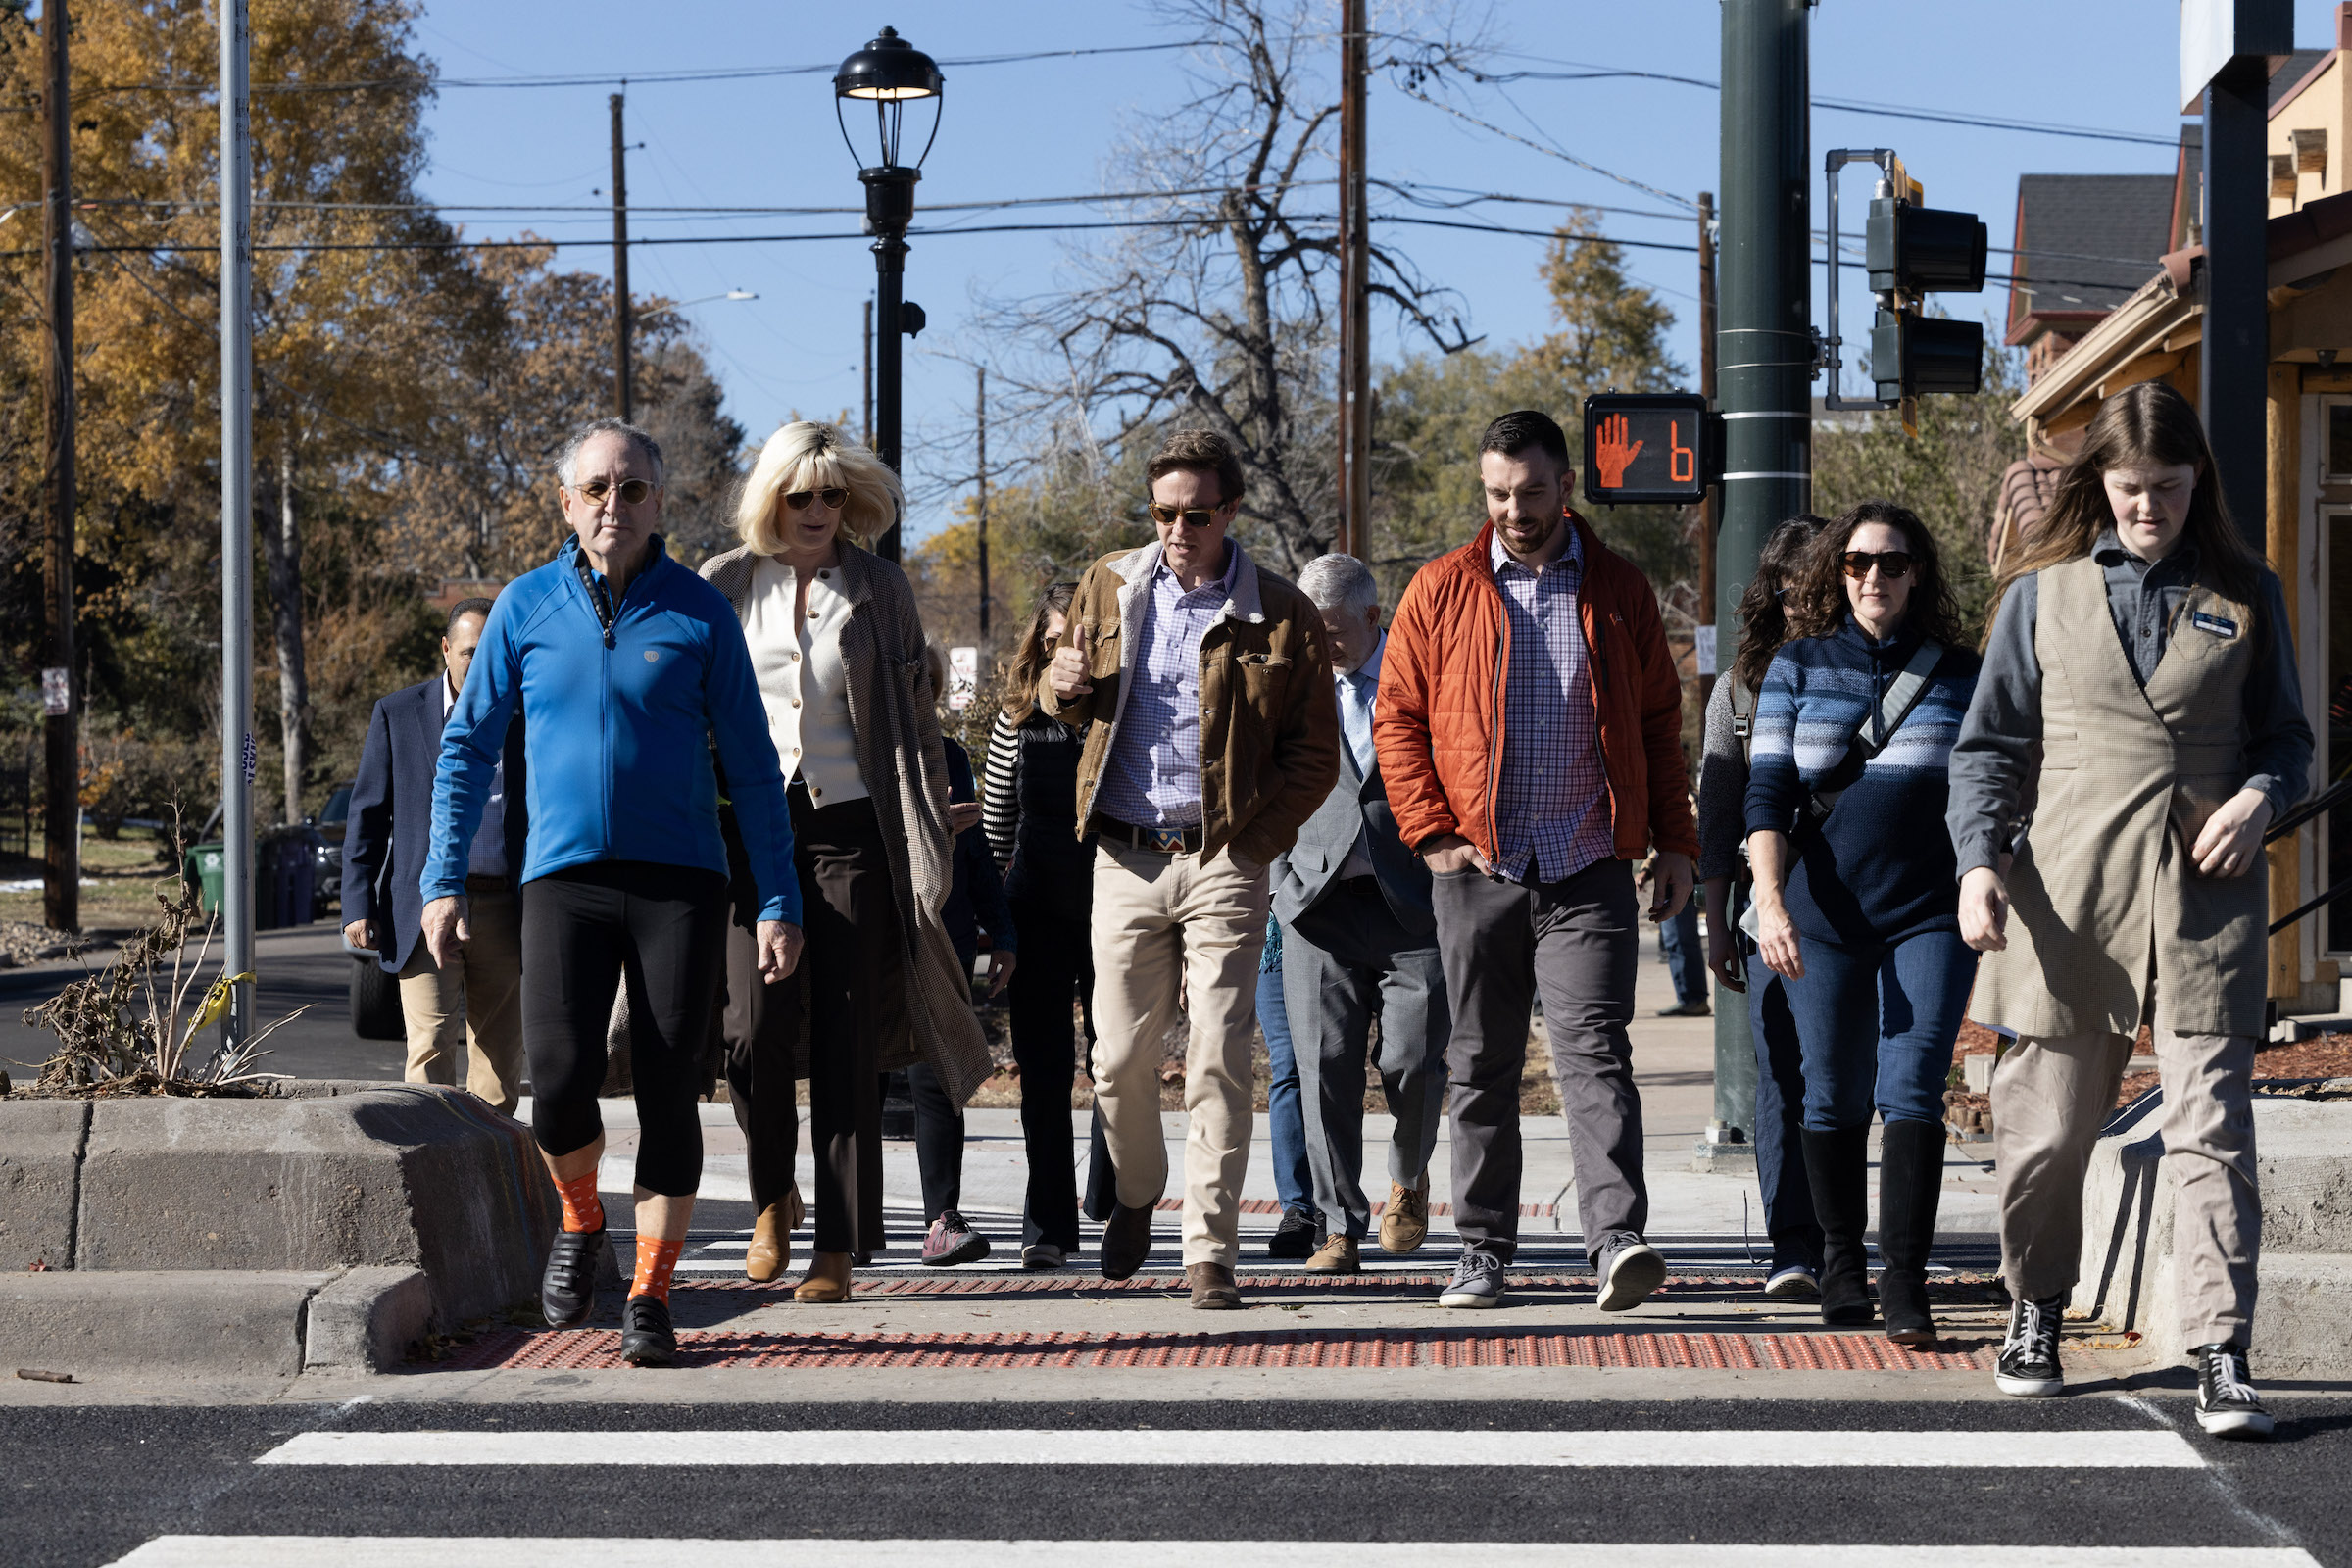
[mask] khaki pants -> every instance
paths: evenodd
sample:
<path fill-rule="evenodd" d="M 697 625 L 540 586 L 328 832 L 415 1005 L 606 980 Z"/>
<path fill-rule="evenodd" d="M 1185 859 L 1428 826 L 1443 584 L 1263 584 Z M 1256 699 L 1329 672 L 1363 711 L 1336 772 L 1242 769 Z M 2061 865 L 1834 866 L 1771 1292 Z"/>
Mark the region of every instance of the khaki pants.
<path fill-rule="evenodd" d="M 446 971 L 436 968 L 426 944 L 419 938 L 398 979 L 408 1040 L 406 1081 L 454 1085 L 461 1037 L 467 1048 L 466 1088 L 505 1114 L 514 1112 L 520 1093 L 524 1053 L 519 999 L 520 961 L 520 910 L 515 891 L 507 878 L 467 878 L 468 939 L 457 963 Z"/>
<path fill-rule="evenodd" d="M 2184 1344 L 2249 1343 L 2261 1225 L 2250 1083 L 2256 1042 L 2249 1036 L 2172 1034 L 2158 1011 L 2153 1036 L 2163 1094 L 2161 1132 L 2175 1190 L 2174 1264 Z M 2021 1038 L 2000 1057 L 1991 1086 L 2004 1275 L 2014 1295 L 2036 1299 L 2072 1292 L 2078 1279 L 2083 1233 L 2082 1190 L 2089 1153 L 2109 1116 L 2133 1043 L 2125 1036 L 2092 1034 L 2049 1039 Z"/>
<path fill-rule="evenodd" d="M 1116 1174 L 1119 1203 L 1148 1209 L 1163 1196 L 1168 1174 L 1158 1102 L 1162 1043 L 1177 1014 L 1181 990 L 1190 1020 L 1185 1092 L 1187 1126 L 1182 1251 L 1187 1264 L 1212 1262 L 1231 1267 L 1238 1261 L 1240 1201 L 1250 1142 L 1256 981 L 1270 905 L 1268 872 L 1222 851 L 1205 861 L 1198 855 L 1165 855 L 1103 843 L 1098 847 L 1093 887 L 1094 1013 L 1098 1037 L 1093 1063 L 1099 1110 Z"/>

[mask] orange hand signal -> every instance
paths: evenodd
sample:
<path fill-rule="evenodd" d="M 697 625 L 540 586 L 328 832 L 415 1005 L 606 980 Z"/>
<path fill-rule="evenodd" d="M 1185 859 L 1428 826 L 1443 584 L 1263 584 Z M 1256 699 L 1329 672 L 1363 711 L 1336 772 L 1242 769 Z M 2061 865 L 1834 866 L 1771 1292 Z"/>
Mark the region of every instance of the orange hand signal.
<path fill-rule="evenodd" d="M 1645 444 L 1642 440 L 1627 445 L 1628 421 L 1624 415 L 1615 415 L 1602 419 L 1595 450 L 1595 463 L 1599 470 L 1602 487 L 1609 490 L 1621 487 L 1625 473 Z"/>

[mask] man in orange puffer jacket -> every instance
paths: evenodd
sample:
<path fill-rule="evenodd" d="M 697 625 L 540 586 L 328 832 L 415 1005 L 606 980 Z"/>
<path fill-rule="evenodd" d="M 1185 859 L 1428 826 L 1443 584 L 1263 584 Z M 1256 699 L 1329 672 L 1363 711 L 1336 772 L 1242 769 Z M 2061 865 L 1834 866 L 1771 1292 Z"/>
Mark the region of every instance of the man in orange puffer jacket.
<path fill-rule="evenodd" d="M 1681 688 L 1649 583 L 1566 506 L 1573 475 L 1564 434 L 1547 415 L 1524 410 L 1494 420 L 1482 439 L 1479 463 L 1490 521 L 1472 543 L 1426 565 L 1408 586 L 1392 624 L 1378 695 L 1375 746 L 1399 832 L 1431 869 L 1438 937 L 1454 1017 L 1448 1049 L 1454 1214 L 1465 1248 L 1441 1305 L 1496 1306 L 1516 1243 L 1522 1168 L 1518 1099 L 1535 993 L 1541 988 L 1554 1073 L 1570 1127 L 1580 1219 L 1605 1310 L 1629 1310 L 1664 1281 L 1665 1260 L 1642 1240 L 1647 1218 L 1641 1109 L 1629 1059 L 1640 931 L 1632 863 L 1657 854 L 1652 919 L 1671 918 L 1690 894 L 1696 840 L 1681 740 Z"/>

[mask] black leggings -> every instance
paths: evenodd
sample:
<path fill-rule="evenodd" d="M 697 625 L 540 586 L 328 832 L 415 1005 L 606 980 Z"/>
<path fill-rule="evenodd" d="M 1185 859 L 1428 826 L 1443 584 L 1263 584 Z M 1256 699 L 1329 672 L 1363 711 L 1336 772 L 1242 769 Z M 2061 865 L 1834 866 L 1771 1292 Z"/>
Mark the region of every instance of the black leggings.
<path fill-rule="evenodd" d="M 607 1071 L 606 1041 L 616 989 L 625 976 L 631 1018 L 630 1054 L 640 1132 L 635 1183 L 658 1196 L 690 1197 L 699 1187 L 703 1149 L 696 1101 L 710 1004 L 717 985 L 728 909 L 725 878 L 706 869 L 649 862 L 607 860 L 568 867 L 526 884 L 523 891 L 521 990 L 525 1044 L 531 1073 L 533 1133 L 541 1150 L 558 1156 L 585 1148 L 604 1132 L 597 1098 Z"/>
<path fill-rule="evenodd" d="M 1040 901 L 1020 900 L 1010 905 L 1021 943 L 1021 958 L 1008 985 L 1010 1045 L 1021 1076 L 1021 1118 L 1029 1171 L 1023 1222 L 1023 1244 L 1043 1242 L 1075 1253 L 1080 1244 L 1078 1196 L 1071 1148 L 1070 1088 L 1078 1064 L 1072 1021 L 1074 996 L 1084 1016 L 1086 1036 L 1091 1046 L 1093 968 L 1089 922 Z M 1095 1181 L 1090 1163 L 1090 1187 L 1099 1200 L 1108 1187 Z M 1092 1141 L 1100 1150 L 1102 1135 L 1098 1117 Z"/>

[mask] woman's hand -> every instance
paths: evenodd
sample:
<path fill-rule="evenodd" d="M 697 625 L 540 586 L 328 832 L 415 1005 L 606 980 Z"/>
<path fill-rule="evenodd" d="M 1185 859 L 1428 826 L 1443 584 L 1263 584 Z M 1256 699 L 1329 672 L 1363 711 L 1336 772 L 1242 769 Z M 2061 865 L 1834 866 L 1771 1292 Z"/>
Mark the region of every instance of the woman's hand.
<path fill-rule="evenodd" d="M 2006 950 L 2005 925 L 2010 904 L 2002 874 L 1989 866 L 1978 866 L 1965 873 L 1960 886 L 1958 914 L 1960 934 L 1968 947 L 1977 952 L 1998 952 Z"/>
<path fill-rule="evenodd" d="M 1788 979 L 1803 979 L 1804 969 L 1797 932 L 1777 888 L 1765 895 L 1763 884 L 1758 883 L 1756 904 L 1758 911 L 1759 951 L 1767 967 Z"/>
<path fill-rule="evenodd" d="M 2243 876 L 2262 860 L 2262 837 L 2273 815 L 2267 794 L 2249 787 L 2238 792 L 2208 819 L 2189 853 L 2200 874 L 2224 879 Z"/>
<path fill-rule="evenodd" d="M 957 802 L 949 805 L 949 823 L 952 835 L 958 836 L 980 823 L 983 813 L 983 805 L 978 802 Z"/>
<path fill-rule="evenodd" d="M 993 999 L 1004 991 L 1017 965 L 1017 952 L 1004 949 L 993 949 L 988 956 L 988 970 L 986 996 Z"/>
<path fill-rule="evenodd" d="M 1737 929 L 1730 919 L 1729 877 L 1709 878 L 1705 884 L 1706 908 L 1705 931 L 1707 965 L 1710 973 L 1731 991 L 1745 992 L 1746 979 L 1735 933 Z"/>

